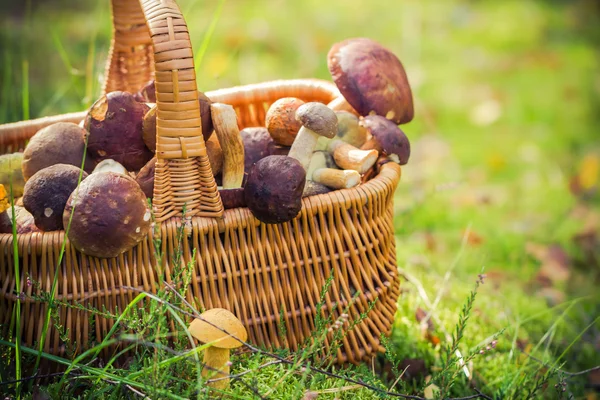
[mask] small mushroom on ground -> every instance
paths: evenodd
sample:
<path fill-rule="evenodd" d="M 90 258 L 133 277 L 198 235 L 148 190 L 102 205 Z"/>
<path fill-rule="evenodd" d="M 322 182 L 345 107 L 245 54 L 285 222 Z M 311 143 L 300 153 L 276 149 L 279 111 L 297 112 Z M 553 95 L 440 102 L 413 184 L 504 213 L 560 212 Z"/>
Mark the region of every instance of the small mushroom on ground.
<path fill-rule="evenodd" d="M 313 181 L 320 183 L 334 189 L 338 189 L 351 188 L 357 186 L 360 182 L 360 174 L 354 170 L 344 170 L 329 168 L 322 168 L 314 171 L 312 177 Z"/>
<path fill-rule="evenodd" d="M 300 211 L 302 206 L 301 200 L 306 178 L 305 170 L 297 159 L 286 156 L 268 156 L 255 163 L 249 174 L 244 190 L 244 194 L 247 206 L 257 219 L 267 224 L 286 222 L 296 217 Z"/>
<path fill-rule="evenodd" d="M 18 153 L 7 154 L 0 156 L 0 184 L 4 185 L 6 190 L 10 191 L 11 185 L 12 183 L 12 197 L 15 198 L 22 196 L 25 183 L 22 170 L 23 153 L 18 152 Z"/>
<path fill-rule="evenodd" d="M 334 44 L 328 54 L 328 67 L 332 77 L 341 93 L 351 106 L 363 116 L 373 113 L 384 116 L 398 124 L 409 123 L 413 118 L 414 112 L 412 92 L 403 66 L 397 57 L 390 51 L 375 41 L 365 38 L 353 38 Z"/>
<path fill-rule="evenodd" d="M 373 137 L 362 146 L 363 149 L 374 149 L 387 155 L 390 160 L 402 165 L 408 162 L 410 155 L 410 143 L 407 137 L 401 129 L 393 122 L 379 115 L 366 116 L 361 120 L 360 124 L 366 128 Z"/>
<path fill-rule="evenodd" d="M 298 108 L 306 103 L 298 98 L 290 97 L 286 97 L 277 100 L 271 105 L 266 114 L 265 121 L 266 126 L 271 136 L 278 145 L 291 146 L 302 125 L 300 121 L 296 120 L 295 115 Z"/>
<path fill-rule="evenodd" d="M 86 136 L 87 132 L 76 124 L 67 122 L 59 122 L 40 129 L 30 140 L 23 153 L 22 170 L 25 181 L 40 170 L 59 163 L 72 165 L 77 167 L 81 167 L 84 155 Z M 93 170 L 95 163 L 86 155 L 84 170 L 89 173 Z"/>
<path fill-rule="evenodd" d="M 57 164 L 50 167 L 40 170 L 29 179 L 25 185 L 23 200 L 23 204 L 26 210 L 30 212 L 33 216 L 37 227 L 43 231 L 50 231 L 61 230 L 64 228 L 63 221 L 63 214 L 67 201 L 78 185 L 80 173 L 82 174 L 82 181 L 89 175 L 75 166 L 64 164 Z"/>
<path fill-rule="evenodd" d="M 63 216 L 63 222 L 66 226 L 72 213 L 73 215 L 70 230 L 68 234 L 69 239 L 76 249 L 87 255 L 96 257 L 105 258 L 115 257 L 124 252 L 131 249 L 148 235 L 151 222 L 151 213 L 148 207 L 144 193 L 134 179 L 128 176 L 112 172 L 105 172 L 91 175 L 80 184 L 79 188 L 72 193 L 67 202 Z"/>
<path fill-rule="evenodd" d="M 322 103 L 314 102 L 309 102 L 299 107 L 296 112 L 296 119 L 302 123 L 302 127 L 299 131 L 289 152 L 288 156 L 299 161 L 305 171 L 308 167 L 314 150 L 315 150 L 319 137 L 323 136 L 330 139 L 334 137 L 337 133 L 337 119 L 335 112 Z"/>
<path fill-rule="evenodd" d="M 213 308 L 202 313 L 199 318 L 193 320 L 189 327 L 189 333 L 195 338 L 201 342 L 207 344 L 212 344 L 204 352 L 202 376 L 209 379 L 219 379 L 209 383 L 207 384 L 214 389 L 224 389 L 228 387 L 229 381 L 228 377 L 230 370 L 229 362 L 230 360 L 230 350 L 241 347 L 247 339 L 247 331 L 239 319 L 228 310 L 219 308 Z"/>
<path fill-rule="evenodd" d="M 232 106 L 221 103 L 212 103 L 210 106 L 212 119 L 216 135 L 221 146 L 223 153 L 222 185 L 225 189 L 242 187 L 244 175 L 244 147 L 237 122 L 237 117 Z"/>
<path fill-rule="evenodd" d="M 85 126 L 89 133 L 88 150 L 93 158 L 98 161 L 105 159 L 112 159 L 120 163 L 129 171 L 136 171 L 143 167 L 152 157 L 152 153 L 145 144 L 143 138 L 143 118 L 150 109 L 146 104 L 136 101 L 131 93 L 119 91 L 115 91 L 104 95 L 93 104 L 86 117 Z"/>
<path fill-rule="evenodd" d="M 114 172 L 123 174 L 127 175 L 127 171 L 123 165 L 116 161 L 111 159 L 105 159 L 98 163 L 92 172 L 92 173 L 107 172 Z"/>
<path fill-rule="evenodd" d="M 135 178 L 136 181 L 144 193 L 146 198 L 153 198 L 154 183 L 155 171 L 157 159 L 156 157 L 153 157 L 137 174 Z"/>

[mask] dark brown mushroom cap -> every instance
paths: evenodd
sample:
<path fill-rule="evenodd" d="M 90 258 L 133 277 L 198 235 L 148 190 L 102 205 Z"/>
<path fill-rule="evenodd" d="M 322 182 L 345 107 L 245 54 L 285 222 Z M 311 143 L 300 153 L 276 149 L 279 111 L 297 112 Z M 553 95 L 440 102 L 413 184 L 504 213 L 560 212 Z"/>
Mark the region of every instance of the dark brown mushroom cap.
<path fill-rule="evenodd" d="M 151 214 L 144 194 L 134 179 L 128 176 L 112 172 L 105 172 L 90 175 L 68 199 L 63 216 L 65 226 L 73 213 L 70 230 L 68 234 L 69 240 L 78 250 L 87 255 L 103 258 L 115 257 L 132 248 L 147 236 L 151 225 Z"/>
<path fill-rule="evenodd" d="M 155 80 L 149 80 L 144 86 L 141 90 L 134 94 L 134 98 L 139 102 L 152 103 L 156 103 L 156 99 Z"/>
<path fill-rule="evenodd" d="M 35 232 L 40 232 L 40 229 L 35 224 L 34 218 L 23 206 L 14 205 L 15 214 L 15 218 L 17 234 L 23 234 Z M 12 233 L 12 208 L 10 207 L 5 211 L 0 214 L 0 233 Z"/>
<path fill-rule="evenodd" d="M 22 169 L 25 180 L 29 179 L 33 175 L 40 170 L 59 163 L 80 167 L 83 159 L 87 131 L 76 124 L 68 122 L 59 122 L 40 129 L 30 140 L 23 153 Z M 95 168 L 95 162 L 86 156 L 86 162 L 84 166 L 84 170 L 89 173 Z"/>
<path fill-rule="evenodd" d="M 211 114 L 210 105 L 214 102 L 206 96 L 203 92 L 198 92 L 199 99 L 199 103 L 201 118 L 201 124 L 203 137 L 206 142 L 211 136 L 214 130 Z"/>
<path fill-rule="evenodd" d="M 332 77 L 341 93 L 352 107 L 364 116 L 374 113 L 389 118 L 397 124 L 402 124 L 410 122 L 414 115 L 412 92 L 403 66 L 397 57 L 390 51 L 375 41 L 365 38 L 346 39 L 332 46 L 328 54 L 328 66 Z"/>
<path fill-rule="evenodd" d="M 249 174 L 244 190 L 244 194 L 247 206 L 255 217 L 265 223 L 283 223 L 295 218 L 301 210 L 302 204 L 301 200 L 306 178 L 305 170 L 297 160 L 286 156 L 268 156 L 255 163 Z"/>
<path fill-rule="evenodd" d="M 23 204 L 26 210 L 32 214 L 34 218 L 36 226 L 43 231 L 53 231 L 63 229 L 63 214 L 66 203 L 72 193 L 76 188 L 79 180 L 80 170 L 75 166 L 64 164 L 56 164 L 56 165 L 40 170 L 29 179 L 25 185 L 23 200 Z M 82 174 L 82 181 L 89 175 L 83 171 Z"/>
<path fill-rule="evenodd" d="M 248 173 L 255 162 L 271 154 L 276 145 L 275 141 L 270 135 L 266 127 L 249 127 L 241 130 L 240 133 L 244 147 L 244 158 L 245 172 Z"/>
<path fill-rule="evenodd" d="M 147 198 L 153 198 L 154 181 L 157 158 L 153 157 L 138 173 L 135 179 Z"/>
<path fill-rule="evenodd" d="M 398 156 L 397 162 L 402 166 L 408 162 L 410 155 L 410 143 L 404 132 L 393 122 L 379 115 L 373 115 L 362 118 L 359 124 L 365 127 L 379 144 L 383 152 L 389 156 Z"/>
<path fill-rule="evenodd" d="M 322 103 L 316 102 L 310 102 L 302 105 L 296 110 L 295 118 L 302 123 L 303 126 L 319 135 L 329 138 L 333 138 L 337 133 L 337 117 L 334 111 Z"/>
<path fill-rule="evenodd" d="M 143 167 L 153 156 L 152 152 L 147 148 L 143 140 L 142 127 L 143 119 L 149 108 L 146 104 L 137 102 L 132 94 L 127 92 L 115 91 L 104 95 L 93 104 L 88 113 L 85 120 L 85 126 L 89 133 L 88 150 L 91 156 L 98 161 L 109 158 L 121 163 L 129 171 L 136 171 Z"/>

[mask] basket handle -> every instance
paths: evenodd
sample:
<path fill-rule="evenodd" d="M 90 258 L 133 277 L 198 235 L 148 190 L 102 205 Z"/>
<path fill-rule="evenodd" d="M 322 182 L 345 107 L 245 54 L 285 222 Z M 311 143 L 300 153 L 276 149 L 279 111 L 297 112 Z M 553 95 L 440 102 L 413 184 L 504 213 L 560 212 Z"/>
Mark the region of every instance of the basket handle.
<path fill-rule="evenodd" d="M 153 202 L 156 221 L 160 222 L 181 215 L 185 206 L 187 216 L 219 217 L 223 216 L 223 207 L 211 169 L 201 129 L 201 120 L 192 47 L 186 23 L 175 1 L 171 0 L 111 0 L 113 16 L 114 32 L 110 60 L 108 64 L 106 89 L 137 91 L 154 75 L 156 88 L 157 108 L 157 132 L 155 184 Z"/>

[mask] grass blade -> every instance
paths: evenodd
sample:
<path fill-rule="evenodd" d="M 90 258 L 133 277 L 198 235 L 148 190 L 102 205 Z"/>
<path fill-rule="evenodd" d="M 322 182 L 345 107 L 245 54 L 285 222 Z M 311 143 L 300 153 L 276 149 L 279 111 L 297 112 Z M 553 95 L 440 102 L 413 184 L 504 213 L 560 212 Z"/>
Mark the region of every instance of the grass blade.
<path fill-rule="evenodd" d="M 212 37 L 221 14 L 225 0 L 220 0 L 211 20 L 211 22 L 203 38 L 203 40 L 198 50 L 194 56 L 196 74 L 199 74 L 199 69 Z"/>

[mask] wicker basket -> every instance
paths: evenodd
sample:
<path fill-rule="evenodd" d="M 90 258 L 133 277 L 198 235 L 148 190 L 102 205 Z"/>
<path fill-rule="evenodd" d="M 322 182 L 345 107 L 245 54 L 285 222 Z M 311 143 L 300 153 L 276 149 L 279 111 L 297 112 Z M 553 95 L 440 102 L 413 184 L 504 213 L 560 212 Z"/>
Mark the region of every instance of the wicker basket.
<path fill-rule="evenodd" d="M 365 319 L 349 332 L 334 357 L 336 362 L 358 362 L 382 350 L 379 337 L 391 331 L 399 289 L 393 226 L 393 195 L 400 178 L 400 167 L 392 162 L 383 165 L 376 176 L 357 187 L 304 198 L 300 215 L 289 223 L 266 225 L 255 219 L 247 208 L 223 210 L 208 162 L 202 136 L 191 45 L 185 22 L 175 2 L 154 0 L 134 1 L 112 0 L 114 35 L 107 71 L 106 91 L 117 90 L 137 91 L 148 79 L 156 78 L 158 112 L 157 153 L 160 166 L 157 170 L 154 203 L 158 203 L 158 213 L 167 282 L 173 266 L 168 264 L 175 247 L 181 207 L 186 202 L 188 215 L 193 214 L 191 238 L 183 244 L 183 262 L 189 262 L 197 250 L 187 299 L 202 308 L 222 307 L 232 311 L 249 330 L 249 341 L 260 346 L 298 349 L 313 330 L 317 304 L 326 280 L 333 277 L 325 299 L 325 314 L 336 318 L 348 305 L 350 320 L 369 310 L 369 302 L 377 300 Z M 18 245 L 22 287 L 16 289 L 13 265 L 13 239 L 11 234 L 0 234 L 0 319 L 4 338 L 11 326 L 18 293 L 25 292 L 25 300 L 21 301 L 21 335 L 23 344 L 31 346 L 40 338 L 46 306 L 30 296 L 50 291 L 54 275 L 59 273 L 56 299 L 111 310 L 122 310 L 139 293 L 125 286 L 156 293 L 159 284 L 151 233 L 133 249 L 113 259 L 100 259 L 83 255 L 70 244 L 63 231 L 18 235 Z M 214 101 L 234 105 L 241 127 L 264 126 L 265 112 L 272 102 L 286 96 L 328 103 L 340 96 L 333 83 L 317 80 L 289 80 L 237 87 L 205 93 Z M 110 329 L 113 321 L 95 315 L 92 329 L 87 311 L 63 306 L 59 312 L 61 323 L 82 351 L 91 339 L 100 341 Z M 0 126 L 0 150 L 2 154 L 21 150 L 37 129 L 57 121 L 80 121 L 86 113 L 75 113 Z M 61 355 L 64 351 L 57 329 L 50 328 L 45 345 L 45 352 Z M 171 184 L 179 175 L 188 177 L 184 188 Z M 58 254 L 66 239 L 66 252 L 61 264 L 57 265 Z M 39 288 L 25 285 L 27 275 L 40 284 Z M 286 326 L 285 341 L 279 328 L 282 315 Z M 357 301 L 348 303 L 358 291 Z"/>

